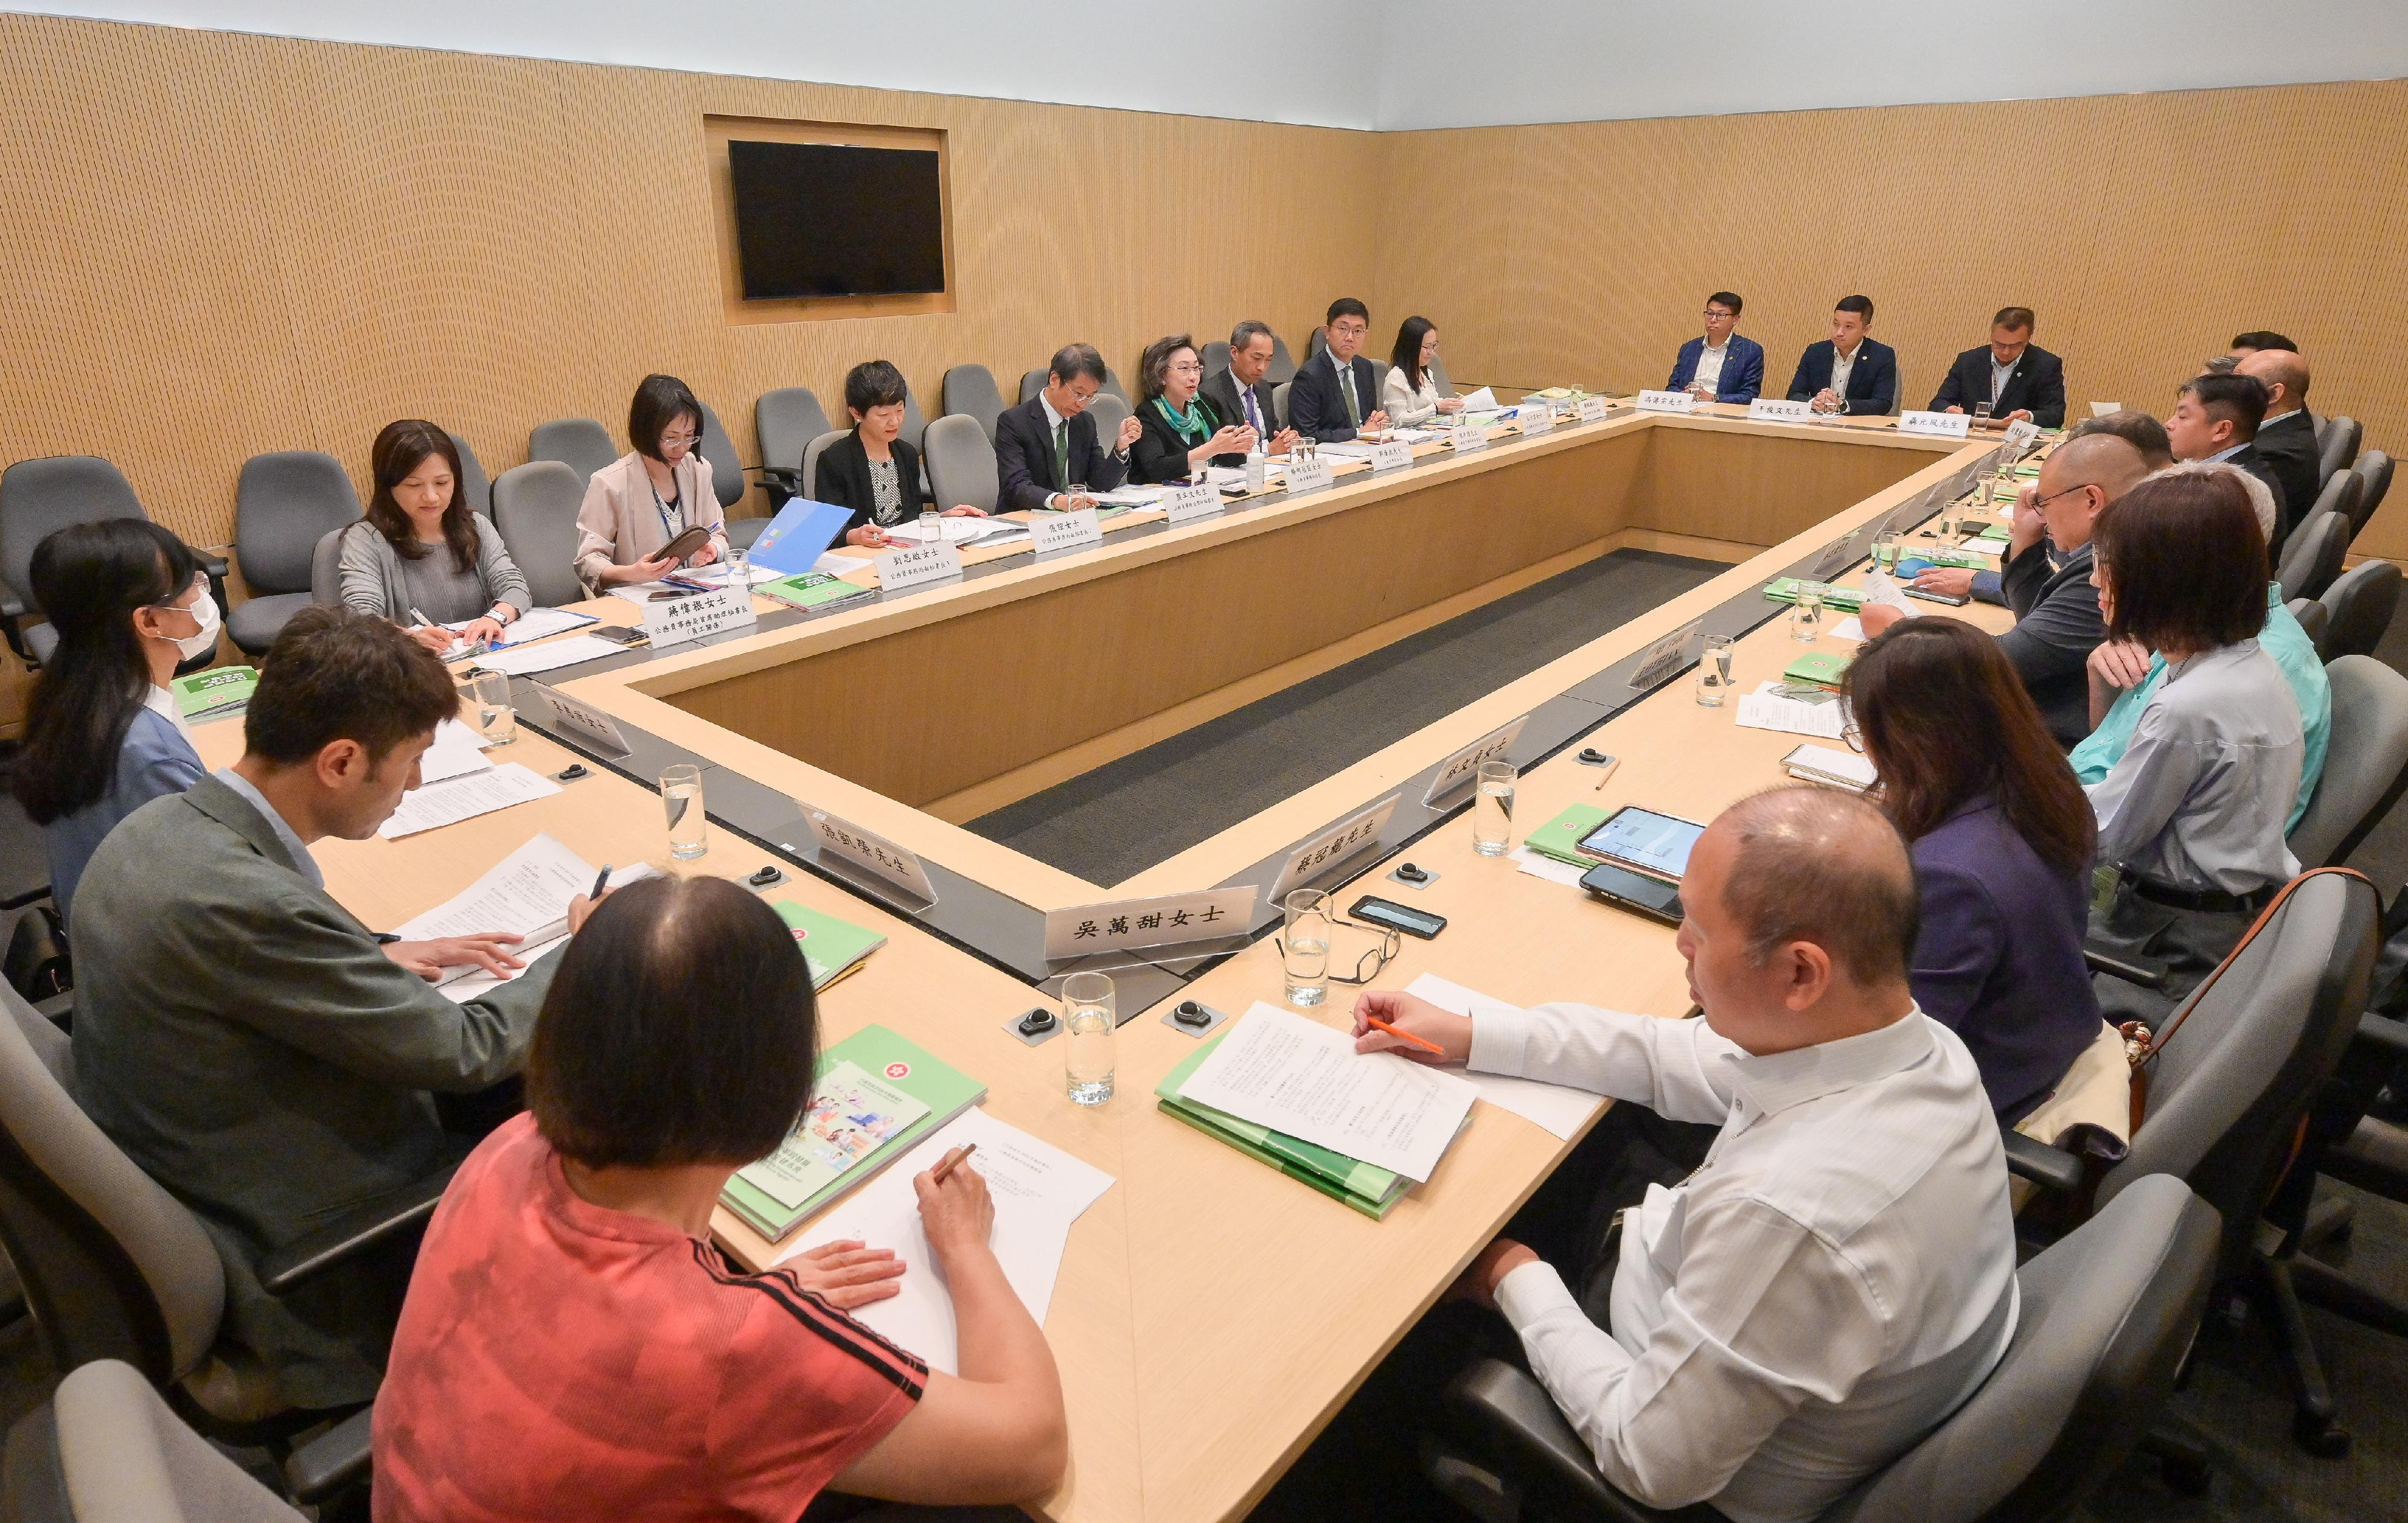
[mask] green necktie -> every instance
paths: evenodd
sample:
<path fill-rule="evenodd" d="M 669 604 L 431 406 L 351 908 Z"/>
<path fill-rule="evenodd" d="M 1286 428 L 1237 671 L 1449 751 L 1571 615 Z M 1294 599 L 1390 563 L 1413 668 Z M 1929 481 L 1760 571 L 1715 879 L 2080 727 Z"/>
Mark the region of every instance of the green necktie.
<path fill-rule="evenodd" d="M 1362 422 L 1362 414 L 1354 390 L 1351 365 L 1340 367 L 1340 372 L 1342 393 L 1347 406 L 1351 424 L 1359 428 Z"/>
<path fill-rule="evenodd" d="M 1068 486 L 1068 451 L 1067 420 L 1057 423 L 1054 434 L 1057 490 L 1066 490 Z"/>

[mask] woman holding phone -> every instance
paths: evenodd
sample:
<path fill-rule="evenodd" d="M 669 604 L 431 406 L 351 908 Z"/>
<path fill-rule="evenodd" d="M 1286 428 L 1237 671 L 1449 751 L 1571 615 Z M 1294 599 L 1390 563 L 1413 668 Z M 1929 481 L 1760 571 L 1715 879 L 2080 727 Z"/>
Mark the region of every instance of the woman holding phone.
<path fill-rule="evenodd" d="M 715 495 L 710 464 L 698 453 L 704 425 L 699 403 L 681 380 L 655 373 L 639 383 L 630 407 L 629 432 L 633 451 L 592 476 L 578 519 L 580 535 L 574 564 L 580 580 L 595 588 L 656 581 L 683 565 L 704 566 L 723 558 L 728 548 L 723 510 Z M 665 553 L 681 538 L 687 548 L 681 553 Z"/>

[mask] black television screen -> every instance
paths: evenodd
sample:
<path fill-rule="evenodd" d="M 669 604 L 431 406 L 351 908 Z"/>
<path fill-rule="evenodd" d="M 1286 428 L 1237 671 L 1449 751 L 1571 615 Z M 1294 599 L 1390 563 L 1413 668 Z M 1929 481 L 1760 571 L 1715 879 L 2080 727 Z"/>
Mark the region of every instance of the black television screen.
<path fill-rule="evenodd" d="M 744 299 L 940 293 L 944 288 L 944 250 L 938 152 L 933 151 L 733 140 L 728 145 Z"/>

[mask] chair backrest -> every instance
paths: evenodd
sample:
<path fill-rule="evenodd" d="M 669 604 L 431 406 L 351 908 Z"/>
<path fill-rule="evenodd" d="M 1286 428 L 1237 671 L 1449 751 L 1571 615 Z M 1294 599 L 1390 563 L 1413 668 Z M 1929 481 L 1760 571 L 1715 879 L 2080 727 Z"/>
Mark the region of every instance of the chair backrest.
<path fill-rule="evenodd" d="M 849 436 L 850 429 L 832 429 L 815 438 L 806 447 L 802 459 L 803 496 L 812 498 L 816 481 L 816 468 L 822 453 L 835 442 Z"/>
<path fill-rule="evenodd" d="M 973 416 L 951 414 L 935 420 L 926 430 L 924 457 L 931 488 L 940 508 L 967 505 L 992 511 L 997 505 L 999 492 L 997 461 L 995 448 Z"/>
<path fill-rule="evenodd" d="M 700 453 L 712 469 L 714 495 L 723 510 L 731 509 L 745 496 L 748 487 L 740 459 L 731 437 L 711 407 L 696 398 L 704 415 Z"/>
<path fill-rule="evenodd" d="M 112 464 L 96 456 L 72 455 L 20 460 L 0 473 L 0 579 L 30 610 L 39 607 L 30 589 L 30 561 L 35 549 L 50 532 L 76 524 L 119 518 L 148 519 L 130 483 Z"/>
<path fill-rule="evenodd" d="M 1939 1427 L 1820 1516 L 1818 1523 L 1966 1523 L 1991 1518 L 2059 1519 L 2114 1472 L 2147 1430 L 2151 1417 L 2166 1401 L 2205 1308 L 2214 1278 L 2220 1226 L 2215 1212 L 2177 1179 L 2160 1174 L 2139 1181 L 2089 1220 L 2018 1270 L 2019 1315 L 2009 1347 L 1985 1382 Z"/>
<path fill-rule="evenodd" d="M 1204 345 L 1199 357 L 1203 367 L 1204 374 L 1208 379 L 1227 367 L 1230 350 L 1226 341 L 1215 340 Z"/>
<path fill-rule="evenodd" d="M 2319 652 L 2329 660 L 2341 655 L 2371 655 L 2382 641 L 2397 610 L 2403 576 L 2399 567 L 2387 561 L 2369 559 L 2344 572 L 2321 596 L 2316 606 L 2327 614 L 2325 632 L 2318 640 Z"/>
<path fill-rule="evenodd" d="M 2300 523 L 2309 522 L 2328 511 L 2339 512 L 2356 524 L 2356 510 L 2363 490 L 2363 481 L 2353 471 L 2340 471 L 2326 480 L 2310 511 L 2300 518 Z"/>
<path fill-rule="evenodd" d="M 491 503 L 490 479 L 476 453 L 466 439 L 456 432 L 445 430 L 460 457 L 461 474 L 455 488 L 455 496 L 468 505 L 473 511 L 490 516 Z"/>
<path fill-rule="evenodd" d="M 2341 514 L 2329 512 L 2303 522 L 2286 543 L 2275 578 L 2286 600 L 2293 597 L 2318 598 L 2339 575 L 2348 549 L 2349 521 Z"/>
<path fill-rule="evenodd" d="M 992 372 L 984 365 L 968 364 L 953 366 L 945 371 L 940 383 L 940 404 L 945 416 L 969 416 L 978 422 L 991 444 L 995 437 L 996 418 L 1006 406 Z"/>
<path fill-rule="evenodd" d="M 1454 389 L 1442 355 L 1434 359 L 1426 372 L 1440 396 L 1454 395 Z"/>
<path fill-rule="evenodd" d="M 916 392 L 907 384 L 904 415 L 897 438 L 916 450 L 922 449 L 927 425 L 927 420 L 916 398 Z"/>
<path fill-rule="evenodd" d="M 0 1237 L 59 1370 L 64 1371 L 95 1358 L 124 1358 L 162 1386 L 197 1368 L 217 1337 L 224 1304 L 224 1272 L 218 1254 L 194 1216 L 122 1152 L 82 1112 L 71 1096 L 72 1051 L 66 1038 L 5 984 L 0 985 Z"/>
<path fill-rule="evenodd" d="M 595 471 L 613 463 L 621 455 L 605 426 L 589 418 L 556 419 L 535 426 L 529 437 L 528 454 L 529 462 L 559 462 L 571 467 L 577 474 L 580 489 Z"/>
<path fill-rule="evenodd" d="M 810 441 L 830 429 L 831 423 L 812 390 L 800 386 L 776 389 L 760 395 L 755 403 L 756 427 L 763 466 L 776 467 L 797 467 Z"/>
<path fill-rule="evenodd" d="M 2300 597 L 2288 600 L 2285 607 L 2315 646 L 2320 659 L 2329 659 L 2332 653 L 2326 649 L 2326 636 L 2329 625 L 2329 614 L 2325 605 L 2317 599 Z"/>
<path fill-rule="evenodd" d="M 1107 365 L 1104 380 L 1098 389 L 1098 396 L 1110 395 L 1116 398 L 1126 407 L 1132 405 L 1130 395 L 1114 370 Z"/>
<path fill-rule="evenodd" d="M 2348 466 L 2358 455 L 2363 433 L 2362 424 L 2355 419 L 2343 414 L 2329 418 L 2326 430 L 2318 436 L 2320 453 L 2318 469 L 2320 484 Z"/>
<path fill-rule="evenodd" d="M 2101 1205 L 2147 1174 L 2182 1177 L 2225 1221 L 2224 1263 L 2235 1270 L 2251 1250 L 2251 1233 L 2285 1168 L 2300 1115 L 2351 1039 L 2367 998 L 2380 911 L 2372 884 L 2351 873 L 2317 872 L 2293 887 L 2269 917 L 2166 1024 L 2165 1044 L 2147 1067 L 2147 1109 L 2124 1161 L 2105 1173 L 2097 1197 Z"/>
<path fill-rule="evenodd" d="M 1018 401 L 1023 404 L 1033 399 L 1043 390 L 1049 376 L 1048 367 L 1041 366 L 1024 373 L 1021 381 Z"/>
<path fill-rule="evenodd" d="M 81 1366 L 61 1383 L 51 1408 L 51 1436 L 69 1523 L 297 1523 L 303 1516 L 180 1419 L 134 1369 L 117 1360 L 102 1360 Z"/>
<path fill-rule="evenodd" d="M 1116 396 L 1106 391 L 1099 391 L 1088 406 L 1086 412 L 1095 422 L 1097 443 L 1108 452 L 1121 425 L 1131 414 L 1131 407 L 1125 396 Z"/>
<path fill-rule="evenodd" d="M 2330 687 L 2331 719 L 2325 762 L 2309 807 L 2288 835 L 2288 843 L 2303 868 L 2341 864 L 2386 815 L 2408 784 L 2408 678 L 2368 654 L 2348 654 L 2329 661 L 2326 669 Z"/>
<path fill-rule="evenodd" d="M 312 551 L 309 591 L 312 603 L 322 606 L 337 606 L 341 603 L 339 566 L 342 537 L 347 526 L 329 530 L 319 539 Z"/>
<path fill-rule="evenodd" d="M 586 594 L 573 564 L 580 535 L 577 521 L 586 485 L 572 467 L 555 460 L 537 460 L 510 468 L 494 485 L 494 522 L 506 548 L 526 581 L 538 607 L 558 607 L 582 600 Z"/>
<path fill-rule="evenodd" d="M 1276 423 L 1279 429 L 1283 430 L 1289 426 L 1289 396 L 1293 380 L 1280 382 L 1273 388 L 1273 406 Z"/>
<path fill-rule="evenodd" d="M 1308 343 L 1307 363 L 1320 356 L 1326 348 L 1326 326 L 1316 326 L 1310 332 Z"/>
<path fill-rule="evenodd" d="M 310 588 L 311 556 L 322 535 L 362 518 L 362 507 L 347 473 L 333 456 L 317 451 L 283 451 L 253 456 L 244 464 L 238 478 L 236 509 L 236 554 L 246 586 L 252 596 L 308 592 Z"/>
<path fill-rule="evenodd" d="M 2393 458 L 2381 450 L 2369 450 L 2359 455 L 2350 469 L 2360 481 L 2360 495 L 2351 512 L 2353 523 L 2353 537 L 2365 526 L 2387 493 L 2393 471 Z"/>
<path fill-rule="evenodd" d="M 1272 358 L 1265 378 L 1276 385 L 1292 380 L 1297 370 L 1297 364 L 1283 340 L 1274 333 L 1274 349 Z"/>

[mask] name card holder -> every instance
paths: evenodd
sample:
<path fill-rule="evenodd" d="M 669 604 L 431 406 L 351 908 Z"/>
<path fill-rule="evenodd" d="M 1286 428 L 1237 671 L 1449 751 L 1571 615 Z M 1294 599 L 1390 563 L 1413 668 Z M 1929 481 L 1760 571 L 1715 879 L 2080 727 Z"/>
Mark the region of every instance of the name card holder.
<path fill-rule="evenodd" d="M 1046 912 L 1045 951 L 1048 963 L 1061 963 L 1102 954 L 1140 951 L 1242 938 L 1248 933 L 1256 900 L 1257 884 L 1250 884 L 1155 898 L 1105 901 Z M 1137 1013 L 1125 1009 L 1120 1016 L 1124 1022 Z"/>
<path fill-rule="evenodd" d="M 1607 399 L 1601 396 L 1583 396 L 1577 404 L 1576 415 L 1579 422 L 1587 423 L 1602 421 L 1607 417 L 1609 406 Z"/>
<path fill-rule="evenodd" d="M 626 754 L 630 750 L 615 722 L 609 715 L 570 697 L 546 683 L 529 679 L 528 683 L 560 726 L 571 731 L 621 755 Z"/>
<path fill-rule="evenodd" d="M 1224 510 L 1225 502 L 1218 488 L 1211 485 L 1199 483 L 1172 489 L 1163 503 L 1167 524 L 1175 526 L 1201 518 L 1218 514 Z"/>
<path fill-rule="evenodd" d="M 1971 420 L 1968 414 L 1911 410 L 1900 413 L 1899 426 L 1899 432 L 1936 437 L 1964 438 L 1969 436 Z"/>
<path fill-rule="evenodd" d="M 1412 446 L 1402 441 L 1388 441 L 1375 445 L 1369 457 L 1371 469 L 1374 474 L 1407 468 L 1413 465 Z"/>
<path fill-rule="evenodd" d="M 1672 413 L 1691 413 L 1697 409 L 1697 397 L 1686 392 L 1643 390 L 1637 395 L 1635 405 L 1639 410 Z"/>
<path fill-rule="evenodd" d="M 1684 666 L 1688 642 L 1699 630 L 1702 621 L 1694 621 L 1656 641 L 1644 653 L 1628 680 L 1628 686 L 1635 691 L 1647 691 L 1675 674 Z"/>
<path fill-rule="evenodd" d="M 926 583 L 961 576 L 963 566 L 958 550 L 951 544 L 932 544 L 892 551 L 872 558 L 882 590 L 892 595 Z"/>
<path fill-rule="evenodd" d="M 2001 466 L 2010 465 L 2023 458 L 2036 442 L 2041 432 L 2039 425 L 2030 420 L 2018 420 L 2008 424 L 2003 437 Z"/>
<path fill-rule="evenodd" d="M 1461 454 L 1476 452 L 1490 447 L 1485 427 L 1476 423 L 1457 424 L 1449 430 L 1449 439 L 1455 453 Z"/>
<path fill-rule="evenodd" d="M 1551 404 L 1542 400 L 1535 403 L 1526 401 L 1520 406 L 1516 415 L 1522 435 L 1528 437 L 1551 431 L 1555 424 Z"/>
<path fill-rule="evenodd" d="M 719 589 L 668 601 L 643 605 L 644 621 L 651 646 L 655 651 L 736 628 L 753 625 L 757 621 L 749 590 Z"/>
<path fill-rule="evenodd" d="M 1316 457 L 1309 463 L 1298 463 L 1292 454 L 1283 483 L 1286 492 L 1291 497 L 1329 488 L 1334 483 L 1334 471 L 1330 463 Z"/>
<path fill-rule="evenodd" d="M 1775 398 L 1758 397 L 1750 401 L 1748 416 L 1751 421 L 1790 422 L 1810 422 L 1813 416 L 1811 403 Z"/>
<path fill-rule="evenodd" d="M 813 830 L 823 856 L 837 858 L 898 888 L 919 903 L 917 908 L 924 909 L 936 901 L 936 892 L 916 855 L 889 840 L 797 799 L 796 803 Z"/>
<path fill-rule="evenodd" d="M 1280 906 L 1287 894 L 1326 871 L 1374 846 L 1402 796 L 1394 795 L 1308 840 L 1290 854 L 1267 896 L 1273 908 Z"/>
<path fill-rule="evenodd" d="M 1527 719 L 1526 714 L 1493 731 L 1450 756 L 1440 765 L 1422 800 L 1426 807 L 1435 805 L 1440 799 L 1473 780 L 1481 764 L 1502 758 L 1517 738 Z"/>
<path fill-rule="evenodd" d="M 1102 539 L 1098 514 L 1094 508 L 1067 512 L 1042 513 L 1030 521 L 1033 550 L 1039 555 L 1060 552 L 1091 548 L 1101 544 Z"/>

